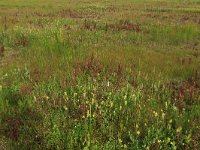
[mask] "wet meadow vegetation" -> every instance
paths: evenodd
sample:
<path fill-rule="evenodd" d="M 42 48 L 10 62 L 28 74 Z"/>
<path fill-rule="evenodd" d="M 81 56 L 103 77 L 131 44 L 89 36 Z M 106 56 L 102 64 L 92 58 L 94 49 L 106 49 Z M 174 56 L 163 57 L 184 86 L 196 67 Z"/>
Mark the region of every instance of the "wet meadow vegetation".
<path fill-rule="evenodd" d="M 120 149 L 135 150 L 169 150 L 196 150 L 200 148 L 200 14 L 200 4 L 199 0 L 182 1 L 178 0 L 162 0 L 158 1 L 148 0 L 78 0 L 74 1 L 70 0 L 34 0 L 30 1 L 24 0 L 0 0 L 0 149 L 25 149 L 38 149 L 61 150 L 65 149 L 104 150 Z"/>

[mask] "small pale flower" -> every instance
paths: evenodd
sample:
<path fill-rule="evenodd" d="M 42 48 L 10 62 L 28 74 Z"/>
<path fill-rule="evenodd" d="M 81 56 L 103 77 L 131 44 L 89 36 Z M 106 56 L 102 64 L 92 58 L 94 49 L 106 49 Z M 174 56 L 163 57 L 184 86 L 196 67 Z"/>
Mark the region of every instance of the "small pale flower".
<path fill-rule="evenodd" d="M 96 114 L 94 112 L 93 117 L 94 119 L 96 115 Z"/>
<path fill-rule="evenodd" d="M 111 109 L 113 106 L 113 102 L 111 100 L 110 105 Z"/>
<path fill-rule="evenodd" d="M 168 143 L 172 140 L 168 137 L 167 140 Z"/>
<path fill-rule="evenodd" d="M 125 101 L 125 106 L 127 106 L 127 101 Z"/>
<path fill-rule="evenodd" d="M 118 139 L 119 143 L 122 143 L 122 140 L 120 139 Z"/>
<path fill-rule="evenodd" d="M 49 100 L 49 96 L 48 95 L 44 95 L 44 99 L 47 100 Z"/>
<path fill-rule="evenodd" d="M 178 110 L 176 106 L 173 106 L 173 108 L 176 112 Z"/>
<path fill-rule="evenodd" d="M 176 132 L 179 133 L 182 131 L 182 127 L 178 127 L 180 128 L 177 128 Z"/>
<path fill-rule="evenodd" d="M 87 117 L 90 117 L 90 113 L 88 109 L 87 112 Z"/>
<path fill-rule="evenodd" d="M 157 111 L 156 113 L 155 111 L 155 117 L 159 116 L 158 115 Z"/>
<path fill-rule="evenodd" d="M 168 104 L 169 103 L 165 102 L 165 107 L 168 108 Z"/>
<path fill-rule="evenodd" d="M 33 98 L 36 103 L 37 99 L 35 95 Z"/>
<path fill-rule="evenodd" d="M 157 117 L 158 115 L 159 114 L 155 111 L 153 111 L 154 116 Z"/>
<path fill-rule="evenodd" d="M 139 134 L 140 136 L 140 131 L 139 130 L 136 132 L 138 136 Z"/>
<path fill-rule="evenodd" d="M 92 104 L 96 103 L 95 102 L 94 98 L 93 100 L 92 98 Z"/>
<path fill-rule="evenodd" d="M 110 85 L 110 82 L 108 80 L 107 82 L 107 87 L 111 86 Z"/>
<path fill-rule="evenodd" d="M 166 118 L 165 117 L 165 113 L 163 111 L 162 115 L 162 119 Z"/>
<path fill-rule="evenodd" d="M 62 107 L 65 109 L 63 110 L 68 110 L 67 106 Z"/>
<path fill-rule="evenodd" d="M 126 96 L 125 94 L 124 99 L 127 99 L 127 95 Z"/>

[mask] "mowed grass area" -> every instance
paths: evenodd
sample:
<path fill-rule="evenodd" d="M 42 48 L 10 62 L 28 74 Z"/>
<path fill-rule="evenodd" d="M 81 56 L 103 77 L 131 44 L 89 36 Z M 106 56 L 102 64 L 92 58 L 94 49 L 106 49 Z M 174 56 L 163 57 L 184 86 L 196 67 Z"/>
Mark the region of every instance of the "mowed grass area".
<path fill-rule="evenodd" d="M 196 150 L 200 148 L 200 11 L 200 0 L 159 0 L 64 0 L 0 0 L 0 149 L 23 149 L 38 149 L 61 150 L 65 149 L 104 150 L 124 149 L 133 150 L 166 150 L 187 150 L 192 149 Z"/>

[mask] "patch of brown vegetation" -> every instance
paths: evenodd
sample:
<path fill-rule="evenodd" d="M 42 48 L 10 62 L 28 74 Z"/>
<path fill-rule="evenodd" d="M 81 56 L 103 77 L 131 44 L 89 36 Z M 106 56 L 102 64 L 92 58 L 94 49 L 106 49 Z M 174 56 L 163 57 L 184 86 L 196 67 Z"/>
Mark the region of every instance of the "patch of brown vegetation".
<path fill-rule="evenodd" d="M 91 31 L 96 30 L 97 25 L 95 21 L 85 20 L 82 26 L 83 29 L 90 30 Z"/>
<path fill-rule="evenodd" d="M 99 14 L 95 13 L 97 12 L 86 10 L 78 10 L 80 11 L 69 9 L 64 9 L 60 11 L 59 10 L 58 15 L 64 18 L 73 18 L 77 19 L 88 18 L 98 18 L 100 17 Z"/>
<path fill-rule="evenodd" d="M 82 14 L 79 12 L 74 10 L 68 9 L 64 10 L 61 10 L 59 13 L 59 14 L 61 17 L 70 18 L 82 18 Z"/>
<path fill-rule="evenodd" d="M 159 17 L 159 15 L 157 14 L 152 13 L 149 13 L 145 14 L 146 17 L 155 19 Z"/>
<path fill-rule="evenodd" d="M 138 33 L 142 31 L 141 29 L 141 25 L 139 24 L 134 24 L 132 23 L 128 20 L 120 20 L 118 23 L 114 24 L 107 25 L 107 28 L 115 31 L 134 31 Z"/>
<path fill-rule="evenodd" d="M 150 11 L 152 12 L 147 12 L 144 14 L 144 18 L 145 17 L 155 20 L 156 18 L 156 20 L 160 20 L 168 22 L 170 21 L 171 22 L 178 22 L 184 24 L 192 23 L 199 24 L 200 24 L 200 20 L 198 16 L 198 13 L 190 13 L 182 12 L 178 13 L 172 12 L 168 13 L 170 12 L 166 12 L 160 11 L 163 13 L 159 13 L 156 11 Z"/>
<path fill-rule="evenodd" d="M 92 54 L 92 55 L 86 58 L 83 62 L 79 62 L 75 65 L 74 70 L 74 75 L 76 76 L 82 72 L 83 73 L 88 73 L 92 75 L 92 76 L 96 76 L 101 72 L 103 71 L 103 67 L 101 63 L 95 58 L 94 54 Z"/>
<path fill-rule="evenodd" d="M 159 143 L 157 142 L 153 144 L 152 144 L 150 148 L 152 150 L 159 150 Z"/>
<path fill-rule="evenodd" d="M 17 42 L 16 40 L 14 45 L 17 46 L 21 46 L 25 47 L 29 45 L 30 43 L 28 39 L 29 38 L 23 37 L 22 38 L 17 40 Z"/>
<path fill-rule="evenodd" d="M 191 22 L 199 24 L 200 23 L 200 19 L 199 19 L 198 15 L 194 14 L 185 14 L 181 16 L 179 16 L 176 18 L 180 17 L 180 22 L 187 23 L 187 22 Z"/>
<path fill-rule="evenodd" d="M 5 50 L 4 45 L 1 45 L 0 43 L 0 55 L 1 57 L 4 56 L 4 52 Z"/>
<path fill-rule="evenodd" d="M 179 58 L 178 61 L 181 65 L 191 65 L 193 60 L 192 57 L 185 57 L 183 58 Z"/>
<path fill-rule="evenodd" d="M 66 79 L 60 79 L 60 85 L 62 89 L 66 89 L 68 87 L 69 83 L 70 82 Z"/>
<path fill-rule="evenodd" d="M 27 95 L 31 95 L 31 94 L 33 90 L 33 88 L 31 84 L 29 83 L 25 83 L 21 85 L 19 91 L 20 95 L 23 96 Z"/>
<path fill-rule="evenodd" d="M 33 15 L 40 17 L 44 17 L 44 14 L 38 12 L 34 12 Z"/>
<path fill-rule="evenodd" d="M 71 26 L 70 26 L 66 24 L 64 25 L 64 29 L 69 30 L 71 30 Z"/>
<path fill-rule="evenodd" d="M 115 6 L 111 5 L 105 8 L 107 9 L 104 9 L 108 12 L 116 12 L 117 10 L 117 8 Z"/>
<path fill-rule="evenodd" d="M 42 79 L 40 79 L 41 75 L 41 72 L 37 69 L 32 70 L 30 71 L 30 75 L 32 80 L 32 82 L 37 83 Z"/>
<path fill-rule="evenodd" d="M 172 103 L 176 105 L 180 112 L 184 108 L 189 109 L 190 106 L 198 101 L 198 97 L 200 93 L 200 87 L 199 82 L 198 75 L 195 75 L 194 79 L 186 81 L 184 81 L 179 84 L 173 83 L 171 84 L 172 98 Z"/>
<path fill-rule="evenodd" d="M 6 120 L 6 123 L 8 128 L 6 132 L 8 137 L 12 139 L 13 140 L 17 140 L 19 136 L 19 131 L 21 124 L 20 120 L 16 118 L 10 118 Z"/>
<path fill-rule="evenodd" d="M 197 52 L 199 51 L 200 47 L 200 43 L 196 42 L 195 42 L 191 44 L 187 44 L 184 48 L 187 49 L 191 49 Z"/>

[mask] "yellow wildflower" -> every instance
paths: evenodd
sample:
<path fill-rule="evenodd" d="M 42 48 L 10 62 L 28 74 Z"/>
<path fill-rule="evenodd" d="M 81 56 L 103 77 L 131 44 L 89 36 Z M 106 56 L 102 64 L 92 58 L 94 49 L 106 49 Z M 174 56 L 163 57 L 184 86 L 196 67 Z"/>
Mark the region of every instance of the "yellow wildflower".
<path fill-rule="evenodd" d="M 122 143 L 122 140 L 120 139 L 118 139 L 119 143 Z"/>
<path fill-rule="evenodd" d="M 138 136 L 139 134 L 140 136 L 140 131 L 139 130 L 136 132 Z"/>
<path fill-rule="evenodd" d="M 33 97 L 34 101 L 37 101 L 36 96 Z"/>
<path fill-rule="evenodd" d="M 182 127 L 178 127 L 180 128 L 177 128 L 176 132 L 179 133 L 182 131 Z"/>
<path fill-rule="evenodd" d="M 127 101 L 125 101 L 125 107 L 127 105 Z"/>

